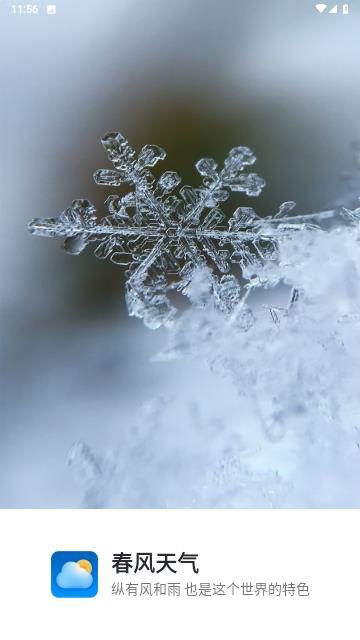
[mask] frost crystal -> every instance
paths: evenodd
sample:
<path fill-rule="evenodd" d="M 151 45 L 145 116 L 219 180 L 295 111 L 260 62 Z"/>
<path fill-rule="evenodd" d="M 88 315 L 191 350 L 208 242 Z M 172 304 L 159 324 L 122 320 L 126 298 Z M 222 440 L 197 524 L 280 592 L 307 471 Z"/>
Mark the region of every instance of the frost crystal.
<path fill-rule="evenodd" d="M 329 213 L 298 216 L 288 215 L 296 203 L 285 202 L 274 217 L 260 218 L 251 207 L 238 207 L 226 224 L 220 205 L 228 199 L 231 191 L 245 193 L 249 196 L 259 196 L 266 182 L 256 174 L 245 172 L 257 160 L 249 147 L 239 146 L 231 150 L 221 170 L 212 158 L 203 158 L 196 163 L 196 169 L 203 179 L 200 187 L 183 186 L 178 190 L 181 179 L 176 172 L 166 171 L 157 180 L 149 169 L 165 157 L 165 150 L 155 145 L 145 145 L 138 155 L 120 133 L 109 133 L 101 140 L 115 169 L 100 169 L 94 173 L 95 184 L 118 187 L 124 184 L 133 188 L 126 196 L 110 195 L 105 202 L 108 214 L 98 222 L 95 208 L 88 200 L 78 199 L 57 218 L 35 218 L 28 225 L 32 234 L 50 237 L 65 237 L 64 247 L 69 253 L 78 254 L 90 243 L 96 243 L 95 256 L 101 259 L 109 258 L 113 263 L 126 266 L 126 298 L 129 314 L 143 319 L 147 326 L 154 329 L 173 320 L 176 310 L 170 299 L 171 292 L 180 292 L 191 298 L 196 282 L 195 273 L 207 266 L 208 280 L 206 285 L 212 292 L 218 308 L 228 314 L 247 294 L 249 290 L 240 288 L 239 275 L 248 280 L 251 287 L 260 284 L 252 278 L 258 264 L 270 260 L 276 260 L 278 253 L 278 239 L 300 229 L 311 228 L 323 217 L 327 217 Z"/>

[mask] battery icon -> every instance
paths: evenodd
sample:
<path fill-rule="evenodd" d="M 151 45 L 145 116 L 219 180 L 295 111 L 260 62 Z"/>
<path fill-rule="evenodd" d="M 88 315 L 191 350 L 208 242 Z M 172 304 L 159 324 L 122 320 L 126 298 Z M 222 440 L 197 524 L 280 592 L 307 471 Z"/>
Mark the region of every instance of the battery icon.
<path fill-rule="evenodd" d="M 48 4 L 46 8 L 48 16 L 49 15 L 55 15 L 57 10 L 57 9 L 56 5 L 52 5 Z"/>
<path fill-rule="evenodd" d="M 343 14 L 345 15 L 349 14 L 349 6 L 348 4 L 344 4 L 343 7 Z"/>

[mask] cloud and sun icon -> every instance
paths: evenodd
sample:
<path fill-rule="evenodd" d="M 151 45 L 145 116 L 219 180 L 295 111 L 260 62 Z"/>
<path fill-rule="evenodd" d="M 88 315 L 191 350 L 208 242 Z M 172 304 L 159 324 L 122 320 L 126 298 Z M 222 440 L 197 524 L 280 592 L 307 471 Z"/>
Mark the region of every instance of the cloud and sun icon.
<path fill-rule="evenodd" d="M 62 588 L 89 588 L 93 582 L 93 578 L 91 574 L 92 570 L 92 566 L 90 562 L 84 558 L 76 562 L 69 561 L 64 564 L 60 572 L 57 576 L 56 581 L 57 585 Z"/>
<path fill-rule="evenodd" d="M 51 568 L 51 581 L 52 593 L 57 597 L 92 597 L 97 594 L 98 568 L 98 560 L 96 554 L 92 552 L 55 552 L 52 557 Z"/>

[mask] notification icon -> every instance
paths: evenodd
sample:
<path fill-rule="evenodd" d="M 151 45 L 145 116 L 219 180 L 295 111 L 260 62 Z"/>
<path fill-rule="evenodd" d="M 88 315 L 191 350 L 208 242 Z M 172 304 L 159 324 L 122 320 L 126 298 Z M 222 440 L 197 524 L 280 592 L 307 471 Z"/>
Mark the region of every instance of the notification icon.
<path fill-rule="evenodd" d="M 57 9 L 56 5 L 47 5 L 47 14 L 50 15 L 55 15 L 57 10 Z"/>

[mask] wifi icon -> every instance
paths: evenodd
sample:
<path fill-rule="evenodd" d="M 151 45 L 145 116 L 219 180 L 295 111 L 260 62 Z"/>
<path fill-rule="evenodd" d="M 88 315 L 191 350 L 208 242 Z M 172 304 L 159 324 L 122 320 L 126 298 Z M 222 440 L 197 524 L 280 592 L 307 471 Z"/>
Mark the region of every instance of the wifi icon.
<path fill-rule="evenodd" d="M 320 12 L 318 13 L 323 13 L 326 9 L 327 8 L 327 4 L 317 4 L 316 6 L 315 4 L 315 8 Z"/>

